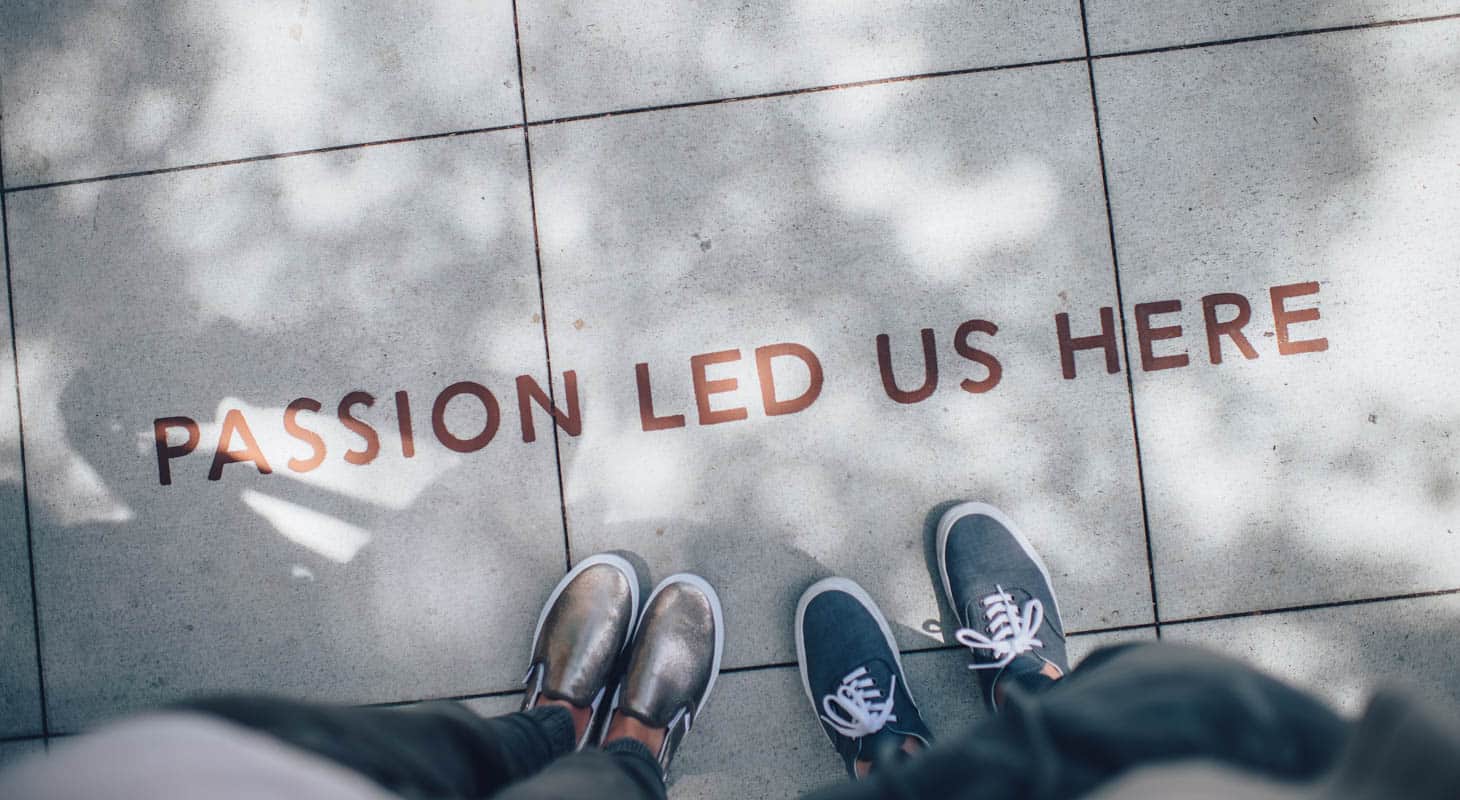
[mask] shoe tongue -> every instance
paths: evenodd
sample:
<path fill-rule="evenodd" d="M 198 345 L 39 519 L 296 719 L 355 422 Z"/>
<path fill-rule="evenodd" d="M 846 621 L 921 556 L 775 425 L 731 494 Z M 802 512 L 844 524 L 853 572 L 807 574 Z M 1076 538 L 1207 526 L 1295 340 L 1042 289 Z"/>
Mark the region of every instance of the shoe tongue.
<path fill-rule="evenodd" d="M 971 627 L 985 634 L 991 633 L 991 620 L 987 613 L 989 607 L 984 604 L 985 599 L 995 594 L 999 589 L 992 585 L 970 599 L 964 617 L 971 622 Z M 1003 586 L 1001 590 L 1009 596 L 1012 608 L 1022 617 L 1024 613 L 1024 607 L 1032 597 L 1030 593 L 1018 587 Z"/>
<path fill-rule="evenodd" d="M 892 680 L 895 674 L 894 667 L 881 657 L 876 657 L 863 664 L 867 670 L 867 677 L 873 680 L 877 688 L 884 694 L 878 699 L 878 703 L 887 700 L 887 694 L 891 689 Z M 894 705 L 894 714 L 896 708 Z"/>

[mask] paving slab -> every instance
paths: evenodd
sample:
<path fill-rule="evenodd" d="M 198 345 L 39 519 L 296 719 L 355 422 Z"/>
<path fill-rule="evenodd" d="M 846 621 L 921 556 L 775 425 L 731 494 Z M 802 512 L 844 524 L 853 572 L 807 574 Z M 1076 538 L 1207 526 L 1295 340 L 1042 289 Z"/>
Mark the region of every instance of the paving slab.
<path fill-rule="evenodd" d="M 1079 7 L 1075 0 L 992 0 L 987 2 L 920 4 L 895 8 L 821 0 L 792 4 L 727 0 L 690 4 L 664 1 L 637 3 L 628 14 L 622 4 L 601 0 L 558 1 L 522 4 L 519 11 L 529 119 L 538 120 L 616 110 L 718 99 L 915 74 L 1084 56 Z"/>
<path fill-rule="evenodd" d="M 1460 710 L 1460 677 L 1453 666 L 1460 660 L 1460 595 L 1443 595 L 1166 626 L 1162 633 L 1168 640 L 1198 643 L 1238 657 L 1322 697 L 1348 715 L 1360 714 L 1374 689 L 1385 686 L 1398 687 L 1442 709 Z"/>
<path fill-rule="evenodd" d="M 701 722 L 682 746 L 669 775 L 671 795 L 677 798 L 745 797 L 770 799 L 792 797 L 845 779 L 844 767 L 812 713 L 797 666 L 785 666 L 722 675 Z M 964 649 L 917 652 L 903 656 L 903 663 L 913 695 L 935 736 L 951 737 L 986 715 L 975 677 L 966 668 L 970 658 Z M 1069 655 L 1076 664 L 1093 650 L 1111 643 L 1154 639 L 1151 628 L 1070 638 Z"/>
<path fill-rule="evenodd" d="M 560 504 L 551 444 L 522 442 L 513 379 L 546 380 L 522 133 L 509 131 L 10 194 L 10 239 L 46 676 L 53 730 L 70 731 L 93 719 L 199 691 L 262 690 L 342 702 L 387 702 L 515 689 L 538 609 L 565 566 Z"/>
<path fill-rule="evenodd" d="M 1455 254 L 1460 251 L 1460 193 L 1454 190 L 1454 146 L 1460 130 L 1460 20 L 1266 41 L 1096 62 L 1096 76 L 1131 350 L 1139 350 L 1141 304 L 1151 357 L 1134 378 L 1158 594 L 1163 620 L 1455 588 L 1460 584 L 1460 420 L 1453 399 L 1460 390 L 1460 344 L 1453 331 L 1460 286 L 1455 280 Z M 1213 363 L 1212 332 L 1218 337 L 1221 364 Z"/>
<path fill-rule="evenodd" d="M 0 288 L 0 351 L 0 641 L 5 643 L 0 650 L 0 736 L 9 737 L 41 734 L 43 730 L 36 656 L 35 621 L 32 603 L 20 447 L 21 440 L 17 399 L 14 387 L 14 364 L 8 312 L 8 289 Z"/>
<path fill-rule="evenodd" d="M 515 694 L 475 698 L 459 701 L 465 706 L 480 716 L 486 718 L 500 716 L 519 711 L 523 700 L 522 693 L 513 693 Z"/>
<path fill-rule="evenodd" d="M 817 578 L 840 573 L 861 582 L 880 602 L 904 647 L 937 646 L 929 521 L 941 502 L 971 498 L 994 502 L 1019 521 L 1050 563 L 1073 631 L 1150 621 L 1149 589 L 1126 386 L 1096 354 L 1083 354 L 1079 380 L 1063 380 L 1054 315 L 1068 309 L 1094 329 L 1099 306 L 1115 303 L 1084 64 L 1066 64 L 533 128 L 531 132 L 553 369 L 574 369 L 583 405 L 582 434 L 563 439 L 563 469 L 573 557 L 620 547 L 640 554 L 659 577 L 681 569 L 701 572 L 718 588 L 727 607 L 727 667 L 792 661 L 790 621 L 799 592 Z M 894 401 L 879 371 L 878 336 L 888 335 L 885 362 L 901 401 Z M 994 324 L 959 339 L 973 359 L 956 354 L 955 333 L 970 319 Z M 921 331 L 927 329 L 941 379 L 928 382 Z M 761 380 L 757 349 L 787 343 L 792 356 L 763 351 L 770 380 Z"/>
<path fill-rule="evenodd" d="M 0 770 L 8 767 L 32 755 L 44 752 L 45 748 L 44 739 L 29 739 L 16 741 L 0 742 Z"/>
<path fill-rule="evenodd" d="M 1460 13 L 1460 2 L 1453 0 L 1228 0 L 1217 4 L 1202 0 L 1085 0 L 1092 53 L 1098 54 L 1355 25 L 1414 19 Z"/>
<path fill-rule="evenodd" d="M 456 0 L 404 5 L 379 1 L 295 0 L 266 4 L 150 0 L 122 5 L 17 0 L 0 6 L 0 72 L 5 78 L 2 88 L 5 183 L 15 186 L 361 142 L 520 123 L 521 114 L 511 2 Z"/>

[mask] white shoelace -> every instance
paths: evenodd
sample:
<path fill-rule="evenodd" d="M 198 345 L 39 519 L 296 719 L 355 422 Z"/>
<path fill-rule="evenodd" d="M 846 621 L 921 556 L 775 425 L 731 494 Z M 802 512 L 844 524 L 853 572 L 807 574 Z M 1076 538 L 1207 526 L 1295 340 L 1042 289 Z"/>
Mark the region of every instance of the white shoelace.
<path fill-rule="evenodd" d="M 989 630 L 988 636 L 971 628 L 961 628 L 955 635 L 957 642 L 973 650 L 988 650 L 997 661 L 988 663 L 968 665 L 971 670 L 1003 668 L 1020 655 L 1044 644 L 1036 635 L 1043 623 L 1044 613 L 1042 602 L 1036 598 L 1032 598 L 1020 607 L 1000 585 L 995 592 L 983 598 L 982 603 Z"/>
<path fill-rule="evenodd" d="M 860 667 L 844 677 L 835 693 L 824 696 L 822 704 L 824 713 L 821 718 L 839 733 L 850 738 L 860 738 L 877 732 L 888 722 L 896 722 L 897 718 L 893 711 L 896 677 L 892 677 L 887 698 L 881 702 L 882 694 L 868 674 L 867 667 Z"/>

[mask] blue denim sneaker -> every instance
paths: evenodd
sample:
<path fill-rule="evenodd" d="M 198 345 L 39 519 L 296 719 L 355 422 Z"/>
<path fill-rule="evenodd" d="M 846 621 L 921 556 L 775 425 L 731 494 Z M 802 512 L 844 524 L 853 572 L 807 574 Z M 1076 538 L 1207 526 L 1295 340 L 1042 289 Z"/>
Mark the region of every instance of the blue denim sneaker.
<path fill-rule="evenodd" d="M 1009 676 L 1027 687 L 1062 677 L 1069 672 L 1065 635 L 1047 567 L 1023 535 L 1003 513 L 987 504 L 972 502 L 956 505 L 943 515 L 938 525 L 937 552 L 944 592 L 962 627 L 954 638 L 970 650 L 985 700 L 991 709 L 998 712 L 998 684 Z"/>
<path fill-rule="evenodd" d="M 920 715 L 905 678 L 897 645 L 884 618 L 864 589 L 848 579 L 835 577 L 818 581 L 803 593 L 796 611 L 795 634 L 800 671 L 804 687 L 820 722 L 854 780 L 858 759 L 875 763 L 900 760 L 909 755 L 901 748 L 908 736 L 917 739 L 926 749 L 933 737 Z"/>

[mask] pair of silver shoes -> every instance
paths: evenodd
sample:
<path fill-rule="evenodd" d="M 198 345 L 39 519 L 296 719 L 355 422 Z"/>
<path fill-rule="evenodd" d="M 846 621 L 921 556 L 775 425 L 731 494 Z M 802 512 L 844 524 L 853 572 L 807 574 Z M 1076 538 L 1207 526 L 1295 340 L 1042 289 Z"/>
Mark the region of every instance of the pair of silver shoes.
<path fill-rule="evenodd" d="M 537 623 L 525 685 L 524 710 L 535 707 L 543 696 L 592 710 L 590 722 L 576 746 L 581 749 L 594 740 L 601 742 L 608 720 L 618 714 L 629 716 L 650 728 L 667 730 L 657 758 L 664 771 L 702 710 L 718 675 L 724 643 L 723 611 L 714 589 L 701 577 L 684 573 L 670 576 L 658 584 L 639 613 L 640 580 L 632 564 L 613 554 L 599 554 L 581 561 L 559 582 L 545 604 Z M 604 702 L 610 689 L 614 689 L 610 702 Z"/>

